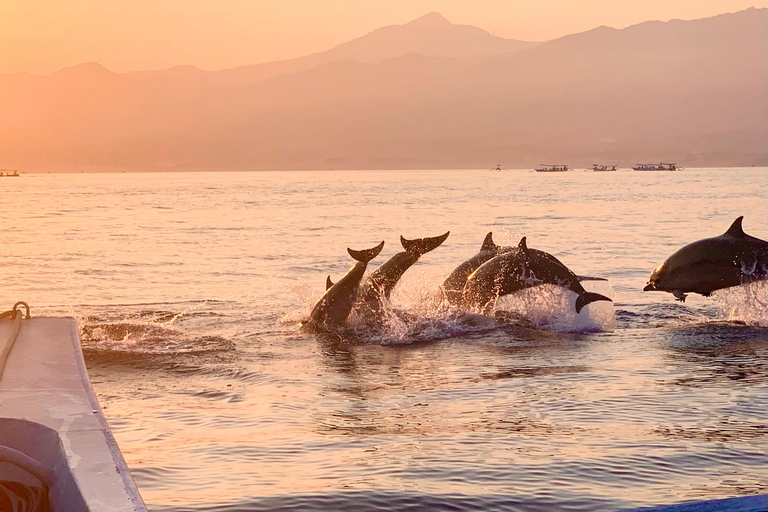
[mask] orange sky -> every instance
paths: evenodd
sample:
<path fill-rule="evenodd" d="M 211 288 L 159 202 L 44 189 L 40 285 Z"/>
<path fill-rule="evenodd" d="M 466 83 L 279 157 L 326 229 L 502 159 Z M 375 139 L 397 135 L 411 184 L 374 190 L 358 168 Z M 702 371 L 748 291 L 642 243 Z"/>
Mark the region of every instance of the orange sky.
<path fill-rule="evenodd" d="M 117 72 L 164 68 L 181 64 L 191 64 L 209 70 L 297 57 L 329 48 L 382 26 L 405 23 L 431 11 L 438 11 L 453 23 L 474 25 L 503 37 L 524 40 L 546 40 L 604 25 L 620 28 L 647 20 L 693 19 L 742 10 L 755 4 L 754 0 L 548 0 L 481 0 L 477 2 L 462 0 L 0 0 L 0 73 L 19 72 L 48 73 L 63 67 L 94 60 Z"/>

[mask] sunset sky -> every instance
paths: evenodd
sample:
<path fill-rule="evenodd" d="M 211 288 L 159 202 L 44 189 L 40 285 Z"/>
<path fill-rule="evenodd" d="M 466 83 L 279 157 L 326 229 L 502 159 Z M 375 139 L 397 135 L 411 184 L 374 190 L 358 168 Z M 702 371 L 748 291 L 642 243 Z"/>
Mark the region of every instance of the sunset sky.
<path fill-rule="evenodd" d="M 386 25 L 401 24 L 435 10 L 453 23 L 474 25 L 502 37 L 523 40 L 546 40 L 604 25 L 620 28 L 648 20 L 693 19 L 742 10 L 755 4 L 754 0 L 646 0 L 642 2 L 622 0 L 542 0 L 535 2 L 516 0 L 484 0 L 478 3 L 459 0 L 216 0 L 0 0 L 0 73 L 29 72 L 43 74 L 83 62 L 96 61 L 117 72 L 158 69 L 187 64 L 211 70 L 296 57 L 327 49 Z"/>

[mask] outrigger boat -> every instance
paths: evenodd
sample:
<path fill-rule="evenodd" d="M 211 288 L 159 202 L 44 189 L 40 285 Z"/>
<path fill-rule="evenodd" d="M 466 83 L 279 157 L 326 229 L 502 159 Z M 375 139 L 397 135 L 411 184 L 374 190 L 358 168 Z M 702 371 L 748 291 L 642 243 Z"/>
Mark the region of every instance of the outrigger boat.
<path fill-rule="evenodd" d="M 633 171 L 676 171 L 681 169 L 674 163 L 665 163 L 661 162 L 658 164 L 638 164 L 632 167 Z"/>
<path fill-rule="evenodd" d="M 566 172 L 572 170 L 566 165 L 554 165 L 540 164 L 540 166 L 534 170 L 537 172 Z"/>
<path fill-rule="evenodd" d="M 45 317 L 30 319 L 28 306 L 19 302 L 12 312 L 0 314 L 0 510 L 40 512 L 146 512 L 146 508 L 107 424 L 89 380 L 83 358 L 76 320 L 68 317 Z M 26 306 L 26 317 L 22 320 L 20 305 Z"/>
<path fill-rule="evenodd" d="M 593 164 L 593 171 L 596 172 L 600 172 L 617 171 L 617 166 L 615 165 L 610 166 L 604 165 Z"/>
<path fill-rule="evenodd" d="M 0 177 L 19 177 L 20 175 L 17 170 L 0 169 Z"/>

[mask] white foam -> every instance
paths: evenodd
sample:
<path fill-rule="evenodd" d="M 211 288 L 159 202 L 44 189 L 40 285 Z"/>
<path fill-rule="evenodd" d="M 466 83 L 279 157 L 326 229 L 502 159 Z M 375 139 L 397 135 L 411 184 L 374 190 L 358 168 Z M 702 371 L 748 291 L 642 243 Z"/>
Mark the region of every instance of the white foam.
<path fill-rule="evenodd" d="M 496 310 L 508 312 L 523 316 L 536 328 L 559 332 L 612 332 L 616 328 L 615 310 L 612 302 L 602 301 L 593 302 L 584 307 L 580 313 L 576 313 L 575 303 L 578 296 L 564 288 L 552 285 L 542 285 L 501 297 L 496 305 Z M 613 299 L 615 294 L 613 289 L 608 281 L 586 281 L 582 283 L 588 291 L 599 293 Z"/>

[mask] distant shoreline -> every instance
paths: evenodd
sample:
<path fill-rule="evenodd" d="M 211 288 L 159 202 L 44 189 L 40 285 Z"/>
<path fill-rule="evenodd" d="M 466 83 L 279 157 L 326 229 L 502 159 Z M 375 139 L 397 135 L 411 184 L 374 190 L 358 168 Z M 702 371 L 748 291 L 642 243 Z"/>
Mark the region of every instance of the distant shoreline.
<path fill-rule="evenodd" d="M 439 172 L 453 171 L 482 172 L 494 173 L 499 172 L 533 172 L 535 166 L 523 168 L 505 168 L 500 171 L 489 168 L 423 168 L 399 169 L 395 168 L 377 169 L 373 168 L 367 169 L 250 169 L 228 170 L 134 170 L 128 171 L 106 170 L 94 170 L 80 171 L 72 170 L 50 171 L 19 171 L 20 176 L 59 174 L 143 174 L 160 173 L 165 174 L 176 173 L 181 174 L 186 173 L 190 174 L 215 173 L 248 173 L 269 172 L 273 173 L 306 172 L 426 172 L 434 171 Z M 768 165 L 761 166 L 720 166 L 684 167 L 679 171 L 669 171 L 641 172 L 641 174 L 657 174 L 676 173 L 701 170 L 749 169 L 764 170 L 768 171 Z M 593 173 L 591 167 L 577 167 L 568 172 L 584 172 Z M 619 167 L 617 172 L 637 172 L 628 167 Z"/>

